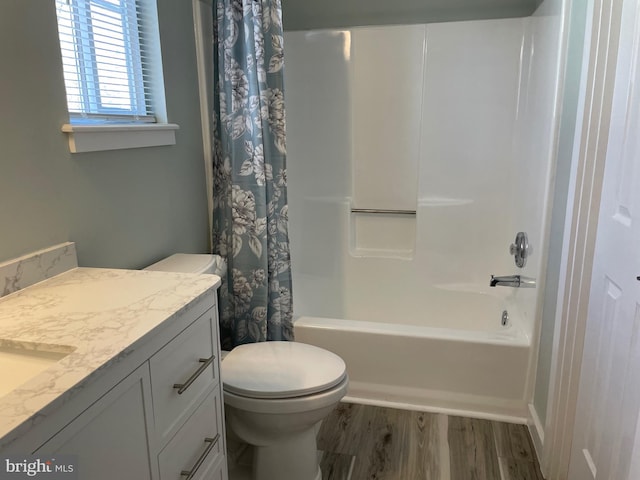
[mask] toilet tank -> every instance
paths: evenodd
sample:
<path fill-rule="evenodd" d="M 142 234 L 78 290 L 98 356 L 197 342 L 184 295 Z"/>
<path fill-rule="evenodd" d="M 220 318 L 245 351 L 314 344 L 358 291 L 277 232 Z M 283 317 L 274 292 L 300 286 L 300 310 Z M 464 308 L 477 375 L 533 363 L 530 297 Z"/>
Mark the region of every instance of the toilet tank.
<path fill-rule="evenodd" d="M 214 274 L 222 277 L 226 272 L 226 263 L 223 258 L 218 255 L 206 254 L 186 254 L 178 253 L 170 256 L 145 268 L 144 270 L 202 274 Z"/>

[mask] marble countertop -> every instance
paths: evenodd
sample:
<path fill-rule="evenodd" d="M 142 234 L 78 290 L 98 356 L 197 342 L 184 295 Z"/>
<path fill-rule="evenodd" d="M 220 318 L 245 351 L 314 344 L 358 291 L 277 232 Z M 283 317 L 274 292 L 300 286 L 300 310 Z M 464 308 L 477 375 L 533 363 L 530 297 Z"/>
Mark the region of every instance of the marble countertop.
<path fill-rule="evenodd" d="M 86 268 L 74 268 L 66 272 L 11 294 L 0 299 L 0 349 L 21 349 L 63 353 L 68 355 L 0 398 L 0 446 L 16 435 L 20 428 L 38 416 L 43 410 L 52 411 L 63 402 L 63 395 L 74 389 L 79 388 L 95 376 L 96 371 L 108 365 L 133 346 L 142 344 L 165 322 L 177 317 L 192 301 L 213 293 L 220 283 L 220 278 L 214 275 L 202 275 L 146 271 Z"/>

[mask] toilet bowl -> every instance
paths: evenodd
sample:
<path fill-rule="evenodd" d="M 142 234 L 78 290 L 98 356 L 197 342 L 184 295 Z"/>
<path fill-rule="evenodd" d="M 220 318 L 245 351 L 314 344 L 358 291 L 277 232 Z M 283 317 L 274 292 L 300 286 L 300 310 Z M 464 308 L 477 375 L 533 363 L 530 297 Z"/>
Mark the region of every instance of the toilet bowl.
<path fill-rule="evenodd" d="M 348 378 L 344 361 L 335 354 L 317 347 L 296 342 L 285 342 L 276 341 L 242 345 L 235 348 L 224 357 L 221 367 L 226 422 L 228 427 L 239 439 L 254 447 L 252 480 L 321 480 L 321 473 L 318 462 L 316 439 L 317 426 L 335 407 L 347 392 Z M 220 256 L 214 255 L 176 254 L 146 268 L 150 270 L 191 273 L 204 273 L 223 274 L 226 267 Z"/>
<path fill-rule="evenodd" d="M 344 362 L 337 355 L 317 347 L 295 342 L 265 342 L 238 346 L 226 356 L 222 364 L 222 375 L 227 426 L 243 441 L 253 446 L 253 461 L 252 478 L 258 480 L 321 480 L 321 474 L 318 462 L 316 440 L 316 425 L 326 417 L 346 394 L 348 381 Z"/>

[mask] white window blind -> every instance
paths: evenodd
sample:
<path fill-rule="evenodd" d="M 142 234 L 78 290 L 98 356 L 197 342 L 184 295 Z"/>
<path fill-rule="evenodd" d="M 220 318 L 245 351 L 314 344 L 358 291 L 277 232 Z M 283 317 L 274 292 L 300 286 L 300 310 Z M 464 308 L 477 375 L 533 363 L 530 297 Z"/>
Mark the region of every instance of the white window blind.
<path fill-rule="evenodd" d="M 149 16 L 145 6 L 145 0 L 56 0 L 56 8 L 68 107 L 72 123 L 111 121 L 155 122 L 150 84 L 152 70 L 150 64 L 150 34 L 148 22 Z"/>

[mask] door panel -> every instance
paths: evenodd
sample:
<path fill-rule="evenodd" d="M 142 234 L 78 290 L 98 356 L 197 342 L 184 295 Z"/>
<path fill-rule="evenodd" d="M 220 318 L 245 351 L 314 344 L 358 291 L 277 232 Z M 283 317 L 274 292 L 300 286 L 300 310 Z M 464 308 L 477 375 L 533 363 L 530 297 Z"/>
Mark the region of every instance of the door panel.
<path fill-rule="evenodd" d="M 640 355 L 638 341 L 638 331 L 640 327 L 640 282 L 635 279 L 640 273 L 640 222 L 639 215 L 640 193 L 638 178 L 640 151 L 638 140 L 640 129 L 640 54 L 639 50 L 640 32 L 638 0 L 624 0 L 610 129 L 606 152 L 606 162 L 594 259 L 588 315 L 569 474 L 569 480 L 639 480 L 629 477 L 640 404 Z M 607 5 L 623 0 L 610 0 L 602 3 Z"/>

